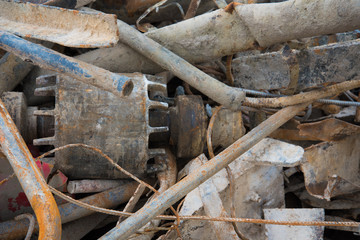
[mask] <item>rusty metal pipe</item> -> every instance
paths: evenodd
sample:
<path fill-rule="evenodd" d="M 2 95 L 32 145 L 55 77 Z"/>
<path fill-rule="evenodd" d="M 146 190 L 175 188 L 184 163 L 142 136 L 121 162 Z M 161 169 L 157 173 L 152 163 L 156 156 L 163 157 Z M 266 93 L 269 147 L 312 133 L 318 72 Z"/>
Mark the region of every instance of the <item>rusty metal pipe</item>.
<path fill-rule="evenodd" d="M 297 113 L 305 108 L 309 103 L 300 105 L 292 106 L 283 109 L 274 114 L 251 131 L 239 139 L 219 154 L 203 165 L 198 169 L 171 187 L 162 194 L 156 197 L 133 215 L 111 230 L 99 239 L 105 240 L 126 239 L 138 229 L 179 200 L 188 193 L 214 175 L 245 152 L 297 114 Z"/>
<path fill-rule="evenodd" d="M 96 194 L 90 196 L 82 199 L 80 201 L 93 205 L 106 208 L 112 208 L 126 202 L 130 199 L 139 183 L 132 181 L 122 186 L 106 191 Z M 29 220 L 24 219 L 17 221 L 13 220 L 0 223 L 0 239 L 15 239 L 22 238 L 26 235 L 29 225 Z M 93 211 L 86 209 L 74 204 L 70 203 L 66 203 L 58 207 L 60 213 L 61 219 L 62 224 L 64 224 L 81 218 L 90 215 L 94 213 Z M 38 225 L 36 225 L 34 231 L 35 232 L 39 230 Z"/>
<path fill-rule="evenodd" d="M 241 104 L 245 97 L 244 92 L 237 88 L 231 87 L 211 77 L 195 67 L 185 60 L 162 46 L 160 44 L 149 38 L 122 21 L 118 20 L 117 22 L 120 35 L 120 41 L 126 44 L 153 61 L 163 68 L 169 71 L 215 101 L 229 108 L 236 110 L 240 108 Z"/>
<path fill-rule="evenodd" d="M 35 161 L 6 109 L 3 102 L 0 99 L 0 143 L 3 151 L 11 165 L 34 211 L 39 225 L 39 239 L 61 239 L 61 221 L 59 212 L 55 200 L 35 163 Z"/>
<path fill-rule="evenodd" d="M 133 83 L 130 78 L 110 72 L 106 70 L 67 56 L 37 44 L 25 40 L 7 32 L 0 30 L 0 47 L 7 51 L 12 53 L 25 61 L 30 62 L 44 68 L 58 72 L 67 75 L 85 83 L 92 85 L 110 92 L 120 97 L 126 96 L 130 95 L 133 89 Z"/>

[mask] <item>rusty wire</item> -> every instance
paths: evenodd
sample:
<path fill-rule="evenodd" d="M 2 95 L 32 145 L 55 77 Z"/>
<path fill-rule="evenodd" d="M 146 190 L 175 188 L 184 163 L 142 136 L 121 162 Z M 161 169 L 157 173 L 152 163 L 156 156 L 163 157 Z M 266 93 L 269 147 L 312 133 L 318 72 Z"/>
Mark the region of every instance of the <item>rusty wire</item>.
<path fill-rule="evenodd" d="M 194 94 L 191 90 L 190 86 L 187 82 L 183 82 L 184 89 L 187 95 L 194 95 Z"/>
<path fill-rule="evenodd" d="M 135 176 L 121 167 L 111 159 L 108 155 L 104 153 L 99 149 L 95 147 L 80 143 L 76 143 L 78 144 L 70 144 L 53 149 L 43 154 L 36 158 L 36 160 L 39 160 L 57 151 L 63 150 L 69 148 L 82 147 L 93 151 L 98 153 L 99 154 L 107 160 L 120 171 L 133 179 L 138 182 L 138 183 L 147 187 L 154 192 L 158 194 L 160 193 L 153 187 Z M 177 211 L 171 206 L 170 207 L 171 211 L 172 211 L 178 220 L 180 219 Z M 178 225 L 174 225 L 174 227 L 177 231 L 179 233 Z M 52 188 L 48 185 L 51 191 L 54 193 L 55 188 Z"/>
<path fill-rule="evenodd" d="M 325 221 L 287 221 L 267 220 L 263 219 L 243 218 L 216 217 L 203 216 L 179 216 L 179 220 L 197 220 L 201 221 L 205 220 L 210 221 L 219 221 L 241 223 L 248 223 L 265 224 L 280 225 L 303 226 L 351 226 L 356 227 L 360 226 L 360 222 L 347 222 Z M 98 212 L 111 215 L 118 216 L 122 216 L 129 217 L 135 213 L 126 212 L 109 209 L 99 207 L 82 202 L 74 199 L 70 197 L 50 186 L 49 185 L 50 190 L 56 195 L 72 203 L 92 211 Z M 177 220 L 177 216 L 165 215 L 159 215 L 154 219 L 169 220 Z"/>
<path fill-rule="evenodd" d="M 29 220 L 29 225 L 27 233 L 25 238 L 23 239 L 26 240 L 30 240 L 35 227 L 35 218 L 32 214 L 26 213 L 24 214 L 22 214 L 15 217 L 14 219 L 17 220 L 25 219 L 25 218 Z"/>
<path fill-rule="evenodd" d="M 183 216 L 159 215 L 154 219 L 169 220 L 197 220 L 204 221 L 202 220 L 213 221 L 219 221 L 241 223 L 247 223 L 266 224 L 281 225 L 304 226 L 352 226 L 356 227 L 360 226 L 360 222 L 347 222 L 325 221 L 287 221 L 267 220 L 263 219 L 243 218 L 216 217 L 202 216 Z M 103 208 L 88 204 L 72 198 L 57 190 L 49 185 L 48 186 L 49 188 L 54 194 L 67 201 L 74 204 L 89 210 L 102 213 L 116 216 L 120 216 L 129 217 L 135 213 L 126 212 Z M 77 147 L 81 146 L 86 148 L 91 149 L 97 152 L 103 156 L 108 158 L 112 161 L 109 157 L 100 150 L 88 145 L 82 144 L 70 144 L 52 150 L 36 158 L 40 159 L 59 150 L 71 147 Z M 145 186 L 150 186 L 150 190 L 154 188 L 144 182 Z M 142 181 L 134 176 L 134 177 L 140 181 L 139 183 L 143 184 Z M 127 175 L 127 171 L 123 169 L 119 166 L 123 170 Z"/>
<path fill-rule="evenodd" d="M 207 131 L 207 144 L 209 155 L 211 159 L 215 157 L 215 156 L 212 145 L 212 138 L 211 138 L 213 126 L 215 122 L 217 116 L 220 111 L 220 110 L 224 108 L 223 106 L 218 106 L 213 113 L 211 118 L 210 119 Z M 235 218 L 236 216 L 234 189 L 233 190 L 234 181 L 233 176 L 231 170 L 229 166 L 226 166 L 225 168 L 228 175 L 229 184 L 230 200 L 231 198 L 230 205 L 230 214 L 232 218 Z M 235 231 L 239 238 L 243 240 L 248 240 L 244 235 L 239 229 L 236 224 L 236 223 L 233 222 L 232 224 Z M 231 72 L 231 67 L 230 70 Z"/>
<path fill-rule="evenodd" d="M 0 181 L 0 185 L 4 184 L 5 183 L 15 176 L 15 173 L 14 173 L 10 175 L 4 179 Z"/>
<path fill-rule="evenodd" d="M 145 186 L 141 184 L 139 184 L 135 191 L 133 195 L 130 199 L 126 205 L 123 210 L 125 212 L 131 212 L 134 208 L 143 193 L 145 189 Z M 123 221 L 124 217 L 120 216 L 117 222 L 117 226 L 118 225 Z"/>
<path fill-rule="evenodd" d="M 136 24 L 137 29 L 143 32 L 147 32 L 147 30 L 143 28 L 140 24 L 140 21 L 143 19 L 154 10 L 159 8 L 160 6 L 164 5 L 167 1 L 168 0 L 163 0 L 159 2 L 150 7 L 137 19 Z"/>

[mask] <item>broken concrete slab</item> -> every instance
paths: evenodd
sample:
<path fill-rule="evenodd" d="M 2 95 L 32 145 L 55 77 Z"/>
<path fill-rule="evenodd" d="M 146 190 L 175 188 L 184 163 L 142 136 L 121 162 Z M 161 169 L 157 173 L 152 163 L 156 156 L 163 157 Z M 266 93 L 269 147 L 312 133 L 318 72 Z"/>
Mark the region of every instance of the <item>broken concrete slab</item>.
<path fill-rule="evenodd" d="M 359 67 L 360 63 L 360 40 L 337 43 L 300 50 L 290 49 L 287 45 L 281 50 L 283 51 L 244 56 L 234 59 L 232 64 L 235 86 L 248 89 L 261 90 L 268 90 L 294 88 L 298 91 L 328 83 L 336 83 L 350 80 L 360 75 Z"/>
<path fill-rule="evenodd" d="M 260 142 L 232 163 L 229 165 L 234 179 L 235 179 L 233 188 L 235 192 L 236 216 L 252 218 L 262 218 L 262 208 L 285 207 L 284 195 L 282 167 L 298 165 L 302 161 L 303 149 L 298 146 L 267 138 Z M 211 238 L 213 229 L 212 225 L 206 221 L 185 221 L 181 223 L 180 228 L 185 238 L 197 239 L 197 236 L 202 236 L 198 239 Z M 183 206 L 179 213 L 181 215 L 198 215 L 205 214 L 206 209 L 202 197 L 200 189 L 196 188 L 186 196 Z M 231 199 L 229 196 L 228 176 L 224 168 L 210 179 L 218 192 L 223 205 L 228 213 Z M 264 226 L 260 225 L 244 224 L 237 224 L 239 230 L 243 233 L 250 239 L 265 239 Z M 179 174 L 179 179 L 191 171 L 195 162 L 191 161 Z"/>
<path fill-rule="evenodd" d="M 324 227 L 316 226 L 297 226 L 277 225 L 273 225 L 269 224 L 265 226 L 266 230 L 266 235 L 268 240 L 286 239 L 291 240 L 299 240 L 303 239 L 312 240 L 323 240 Z M 264 215 L 265 219 L 271 220 L 284 221 L 324 221 L 325 217 L 325 213 L 324 209 L 315 208 L 311 209 L 301 208 L 303 209 L 264 209 Z"/>

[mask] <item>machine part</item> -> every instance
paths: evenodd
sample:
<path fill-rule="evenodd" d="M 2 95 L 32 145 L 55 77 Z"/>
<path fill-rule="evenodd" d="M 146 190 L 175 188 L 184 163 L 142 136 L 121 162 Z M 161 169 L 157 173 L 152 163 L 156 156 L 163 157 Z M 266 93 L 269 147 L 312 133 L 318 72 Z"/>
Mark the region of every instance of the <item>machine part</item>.
<path fill-rule="evenodd" d="M 0 47 L 9 52 L 10 52 L 26 61 L 30 62 L 44 68 L 62 73 L 75 78 L 82 82 L 87 83 L 110 92 L 119 97 L 127 96 L 130 95 L 133 89 L 133 82 L 128 78 L 80 61 L 64 55 L 37 44 L 32 43 L 7 32 L 0 30 Z"/>
<path fill-rule="evenodd" d="M 81 199 L 81 201 L 89 204 L 101 207 L 108 208 L 112 208 L 117 206 L 128 201 L 133 194 L 138 185 L 138 183 L 134 181 L 124 185 L 101 193 L 95 194 L 85 198 Z M 12 220 L 0 223 L 0 239 L 17 239 L 25 236 L 27 232 L 29 225 L 28 220 L 24 220 L 16 221 Z M 74 221 L 83 217 L 88 216 L 95 212 L 92 211 L 71 203 L 67 203 L 59 206 L 59 210 L 61 218 L 61 223 L 63 224 Z M 34 232 L 38 230 L 39 226 L 36 224 Z"/>
<path fill-rule="evenodd" d="M 102 13 L 93 13 L 47 6 L 38 4 L 14 2 L 0 1 L 0 29 L 4 30 L 23 37 L 27 37 L 39 39 L 57 43 L 64 46 L 81 48 L 98 47 L 107 47 L 112 46 L 118 42 L 119 38 L 119 34 L 116 23 L 116 16 Z"/>
<path fill-rule="evenodd" d="M 170 108 L 170 125 L 171 141 L 176 147 L 176 156 L 179 158 L 193 158 L 197 156 L 202 153 L 205 145 L 206 130 L 207 120 L 206 114 L 204 108 L 203 102 L 200 96 L 191 95 L 185 96 L 186 95 L 176 96 L 176 106 Z"/>
<path fill-rule="evenodd" d="M 231 109 L 236 110 L 240 108 L 241 104 L 245 97 L 245 93 L 238 89 L 228 86 L 203 72 L 195 67 L 185 60 L 162 46 L 158 43 L 142 34 L 127 24 L 119 20 L 118 21 L 118 27 L 120 34 L 120 40 L 142 54 L 155 62 L 165 69 L 171 72 L 175 75 L 215 101 Z"/>
<path fill-rule="evenodd" d="M 318 226 L 289 226 L 269 225 L 265 225 L 267 239 L 271 240 L 284 239 L 299 240 L 303 239 L 312 240 L 323 240 L 324 227 Z M 324 209 L 315 208 L 313 209 L 308 209 L 304 208 L 298 209 L 264 209 L 264 215 L 265 219 L 271 220 L 286 221 L 325 221 L 325 213 Z"/>
<path fill-rule="evenodd" d="M 34 114 L 40 116 L 53 116 L 55 120 L 55 135 L 34 140 L 34 145 L 51 145 L 58 147 L 73 143 L 81 143 L 93 146 L 101 149 L 121 166 L 137 176 L 142 176 L 146 174 L 148 160 L 160 154 L 164 154 L 165 150 L 160 148 L 154 149 L 149 148 L 149 134 L 169 131 L 167 126 L 154 127 L 149 125 L 149 109 L 167 109 L 168 104 L 150 100 L 147 92 L 155 89 L 166 92 L 166 85 L 154 81 L 155 77 L 138 74 L 125 74 L 120 76 L 134 83 L 134 93 L 120 101 L 115 95 L 92 86 L 62 75 L 40 77 L 36 80 L 39 86 L 34 93 L 39 96 L 55 95 L 55 108 L 51 110 L 37 110 Z M 56 167 L 62 171 L 65 175 L 72 179 L 96 178 L 103 179 L 128 177 L 116 169 L 104 159 L 100 159 L 91 152 L 81 148 L 67 149 L 55 153 Z"/>
<path fill-rule="evenodd" d="M 278 128 L 305 108 L 309 103 L 302 104 L 288 107 L 277 112 L 223 151 L 193 173 L 189 175 L 171 187 L 162 194 L 156 197 L 133 215 L 101 237 L 100 239 L 126 239 L 138 229 L 180 199 L 185 195 L 214 175 L 265 137 Z"/>
<path fill-rule="evenodd" d="M 0 141 L 2 150 L 9 161 L 35 213 L 39 226 L 39 239 L 60 239 L 61 235 L 61 221 L 59 211 L 52 195 L 39 171 L 31 154 L 10 116 L 1 100 L 0 101 Z"/>
<path fill-rule="evenodd" d="M 299 50 L 290 49 L 286 45 L 282 51 L 253 55 L 242 56 L 233 60 L 232 67 L 234 72 L 235 82 L 235 86 L 248 89 L 263 90 L 286 89 L 292 84 L 296 91 L 301 91 L 308 88 L 314 87 L 328 83 L 341 82 L 351 80 L 355 77 L 360 75 L 359 67 L 360 63 L 360 41 L 354 41 L 344 42 L 315 47 Z"/>
<path fill-rule="evenodd" d="M 152 92 L 166 94 L 166 85 L 159 83 L 159 77 L 153 77 L 148 75 L 132 74 L 125 75 L 135 83 L 134 90 L 138 95 L 133 94 L 122 101 L 116 101 L 116 96 L 86 84 L 77 82 L 65 76 L 51 75 L 39 77 L 37 81 L 40 87 L 35 90 L 35 94 L 43 96 L 55 95 L 55 109 L 39 110 L 33 113 L 43 118 L 52 116 L 55 120 L 55 133 L 44 138 L 34 140 L 34 145 L 53 145 L 57 147 L 72 143 L 82 143 L 98 147 L 117 160 L 122 167 L 139 176 L 143 176 L 147 173 L 163 171 L 167 167 L 158 164 L 146 166 L 148 159 L 165 153 L 162 148 L 169 143 L 169 127 L 171 135 L 171 141 L 177 149 L 177 156 L 183 158 L 192 158 L 202 153 L 205 144 L 206 122 L 206 117 L 202 100 L 200 96 L 177 96 L 175 106 L 168 109 L 166 103 L 151 100 Z M 68 149 L 55 153 L 56 166 L 63 172 L 72 179 L 95 178 L 128 178 L 105 161 L 101 161 L 91 153 L 83 149 Z M 45 128 L 42 132 L 50 133 L 38 119 L 38 128 Z M 78 161 L 72 161 L 75 157 Z M 79 110 L 74 113 L 73 109 Z"/>
<path fill-rule="evenodd" d="M 3 92 L 10 91 L 12 91 L 25 77 L 31 70 L 33 67 L 33 65 L 29 63 L 24 61 L 18 57 L 17 57 L 13 54 L 9 53 L 5 53 L 5 55 L 0 58 L 0 97 Z"/>
<path fill-rule="evenodd" d="M 50 116 L 42 117 L 38 117 L 34 116 L 34 112 L 38 110 L 38 107 L 27 107 L 27 102 L 23 93 L 19 92 L 4 92 L 1 97 L 1 98 L 14 122 L 26 143 L 28 144 L 32 144 L 33 139 L 40 138 L 53 135 L 53 120 Z"/>
<path fill-rule="evenodd" d="M 67 187 L 67 191 L 72 194 L 83 193 L 89 193 L 100 192 L 113 188 L 123 185 L 129 181 L 123 180 L 103 180 L 97 179 L 99 180 L 79 180 L 69 181 Z"/>
<path fill-rule="evenodd" d="M 1 96 L 1 100 L 2 100 L 7 110 L 15 124 L 17 128 L 25 140 L 27 133 L 27 125 L 26 127 L 27 121 L 27 105 L 25 97 L 23 93 L 19 92 L 4 92 Z"/>

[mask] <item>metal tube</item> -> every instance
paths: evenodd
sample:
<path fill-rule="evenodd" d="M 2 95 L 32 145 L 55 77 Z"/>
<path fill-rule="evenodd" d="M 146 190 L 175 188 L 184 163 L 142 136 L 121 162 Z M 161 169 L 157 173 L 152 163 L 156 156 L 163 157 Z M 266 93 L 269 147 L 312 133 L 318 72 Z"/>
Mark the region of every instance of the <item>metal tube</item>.
<path fill-rule="evenodd" d="M 0 143 L 3 151 L 11 165 L 34 211 L 39 225 L 39 239 L 61 239 L 61 221 L 59 212 L 56 203 L 41 174 L 35 163 L 35 162 L 30 152 L 1 100 L 0 101 Z"/>
<path fill-rule="evenodd" d="M 85 48 L 88 47 L 107 47 L 112 46 L 118 42 L 118 35 L 116 23 L 116 16 L 111 14 L 97 14 L 52 6 L 46 6 L 42 4 L 24 3 L 17 1 L 0 1 L 0 29 L 16 34 L 23 37 L 34 38 L 57 43 L 64 46 Z M 47 4 L 56 4 L 53 0 Z M 77 1 L 72 1 L 76 4 Z"/>
<path fill-rule="evenodd" d="M 225 106 L 232 109 L 237 110 L 240 108 L 241 104 L 245 97 L 245 93 L 239 89 L 228 86 L 204 73 L 174 53 L 163 47 L 160 44 L 149 38 L 122 21 L 118 20 L 118 27 L 120 34 L 120 40 L 148 58 L 152 60 L 163 68 L 169 71 L 198 90 L 212 99 Z"/>
<path fill-rule="evenodd" d="M 101 207 L 108 208 L 112 208 L 124 203 L 130 199 L 139 183 L 133 181 L 119 187 L 100 193 L 81 199 L 81 201 L 89 204 Z M 12 220 L 0 223 L 0 239 L 12 239 L 23 238 L 26 234 L 29 226 L 29 222 L 25 219 L 17 221 Z M 58 207 L 60 213 L 62 225 L 63 224 L 70 222 L 86 216 L 93 214 L 94 212 L 71 203 L 66 203 Z M 34 231 L 35 233 L 37 231 L 39 226 L 36 224 Z"/>
<path fill-rule="evenodd" d="M 138 229 L 179 200 L 188 193 L 204 182 L 237 158 L 286 122 L 293 117 L 300 111 L 304 109 L 309 103 L 287 107 L 277 112 L 248 133 L 239 139 L 234 143 L 219 154 L 203 165 L 196 171 L 190 174 L 186 177 L 160 195 L 156 197 L 133 215 L 111 230 L 99 239 L 105 240 L 116 239 L 126 239 Z"/>
<path fill-rule="evenodd" d="M 0 47 L 7 51 L 12 53 L 21 58 L 25 61 L 30 62 L 44 68 L 58 72 L 67 75 L 85 83 L 92 85 L 110 92 L 120 97 L 127 96 L 131 94 L 133 88 L 133 84 L 130 78 L 128 77 L 116 74 L 103 69 L 70 57 L 64 55 L 42 46 L 25 40 L 7 32 L 0 30 Z"/>
<path fill-rule="evenodd" d="M 122 186 L 129 182 L 128 180 L 123 180 L 103 179 L 85 179 L 83 180 L 76 180 L 68 181 L 67 187 L 67 191 L 72 194 L 85 193 L 91 193 L 102 192 L 120 186 Z"/>

